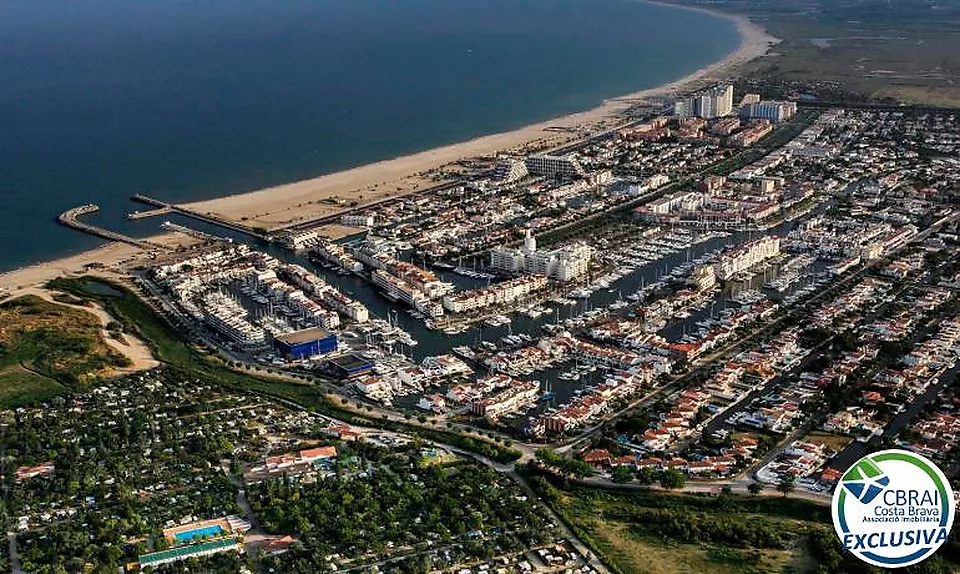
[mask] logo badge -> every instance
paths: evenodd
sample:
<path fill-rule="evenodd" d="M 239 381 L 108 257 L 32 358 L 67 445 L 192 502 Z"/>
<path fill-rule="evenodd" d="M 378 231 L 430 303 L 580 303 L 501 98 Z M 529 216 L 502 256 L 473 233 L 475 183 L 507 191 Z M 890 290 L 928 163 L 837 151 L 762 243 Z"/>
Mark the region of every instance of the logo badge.
<path fill-rule="evenodd" d="M 835 529 L 844 547 L 869 564 L 887 568 L 906 567 L 924 560 L 935 552 L 946 540 L 952 526 L 955 512 L 953 494 L 950 484 L 939 468 L 925 457 L 906 451 L 893 449 L 877 452 L 859 460 L 843 475 L 832 499 L 832 516 Z"/>

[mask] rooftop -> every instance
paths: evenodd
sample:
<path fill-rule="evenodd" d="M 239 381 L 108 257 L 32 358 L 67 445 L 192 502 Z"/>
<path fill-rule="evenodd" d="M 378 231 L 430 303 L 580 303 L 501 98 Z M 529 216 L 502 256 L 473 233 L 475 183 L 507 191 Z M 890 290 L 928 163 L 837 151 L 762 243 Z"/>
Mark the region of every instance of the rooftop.
<path fill-rule="evenodd" d="M 332 336 L 329 332 L 319 328 L 309 328 L 302 330 L 293 332 L 282 335 L 276 336 L 275 339 L 287 345 L 292 345 L 314 341 Z"/>

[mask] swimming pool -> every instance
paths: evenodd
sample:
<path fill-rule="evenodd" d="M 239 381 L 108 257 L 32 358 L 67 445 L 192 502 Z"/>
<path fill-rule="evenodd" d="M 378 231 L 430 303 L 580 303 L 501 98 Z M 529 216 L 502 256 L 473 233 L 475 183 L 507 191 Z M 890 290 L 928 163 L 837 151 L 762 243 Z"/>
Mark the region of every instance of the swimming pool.
<path fill-rule="evenodd" d="M 174 540 L 177 542 L 183 542 L 190 541 L 197 538 L 208 536 L 213 536 L 221 534 L 223 532 L 223 528 L 219 525 L 215 524 L 215 525 L 208 526 L 191 530 L 183 531 L 174 534 Z"/>

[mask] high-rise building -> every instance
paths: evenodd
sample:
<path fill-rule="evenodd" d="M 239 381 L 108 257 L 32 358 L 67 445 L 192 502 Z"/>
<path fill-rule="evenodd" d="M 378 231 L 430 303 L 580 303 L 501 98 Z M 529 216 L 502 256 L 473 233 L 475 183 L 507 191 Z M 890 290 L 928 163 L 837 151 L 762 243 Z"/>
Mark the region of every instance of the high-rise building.
<path fill-rule="evenodd" d="M 585 244 L 581 243 L 577 243 L 570 246 L 560 249 L 555 276 L 557 280 L 566 282 L 587 274 L 593 251 L 593 249 Z"/>
<path fill-rule="evenodd" d="M 537 245 L 535 237 L 533 237 L 531 230 L 527 229 L 525 233 L 524 243 L 523 250 L 525 255 L 530 255 L 534 254 L 537 250 Z"/>
<path fill-rule="evenodd" d="M 561 281 L 570 281 L 587 273 L 593 252 L 592 248 L 582 243 L 576 243 L 553 250 L 545 251 L 538 250 L 536 240 L 528 230 L 525 235 L 523 247 L 519 249 L 506 247 L 500 247 L 491 251 L 491 267 L 498 270 L 513 273 L 525 272 L 529 274 L 540 275 Z"/>
<path fill-rule="evenodd" d="M 733 110 L 733 85 L 728 84 L 719 86 L 715 86 L 691 97 L 679 100 L 673 104 L 673 114 L 682 117 L 693 117 L 709 119 L 722 117 L 730 114 Z"/>
<path fill-rule="evenodd" d="M 691 97 L 679 100 L 674 105 L 674 114 L 681 117 L 697 117 L 710 119 L 729 115 L 733 110 L 733 86 L 728 84 L 716 86 Z"/>
<path fill-rule="evenodd" d="M 528 171 L 525 162 L 519 159 L 513 158 L 507 158 L 499 161 L 496 166 L 493 178 L 507 183 L 523 179 L 528 176 Z"/>
<path fill-rule="evenodd" d="M 526 158 L 526 166 L 529 173 L 537 176 L 558 177 L 563 177 L 582 176 L 585 172 L 574 155 L 555 156 L 555 155 L 544 154 L 530 156 Z"/>
<path fill-rule="evenodd" d="M 765 119 L 777 123 L 788 120 L 796 114 L 797 106 L 795 102 L 767 101 L 745 104 L 740 109 L 740 116 L 744 119 Z"/>
<path fill-rule="evenodd" d="M 491 267 L 498 270 L 513 274 L 522 272 L 524 268 L 525 256 L 521 250 L 507 247 L 499 247 L 491 250 Z"/>

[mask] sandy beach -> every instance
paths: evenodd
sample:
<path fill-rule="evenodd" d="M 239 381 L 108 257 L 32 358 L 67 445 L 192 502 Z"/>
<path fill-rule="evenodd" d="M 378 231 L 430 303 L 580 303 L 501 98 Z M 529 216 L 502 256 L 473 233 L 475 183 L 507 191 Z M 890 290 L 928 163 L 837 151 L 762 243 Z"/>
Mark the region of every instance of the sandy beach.
<path fill-rule="evenodd" d="M 124 276 L 126 270 L 147 263 L 154 254 L 128 244 L 117 242 L 112 242 L 95 249 L 59 259 L 40 263 L 0 273 L 0 302 L 8 297 L 29 293 L 35 288 L 52 279 L 87 274 L 97 274 L 117 279 Z M 150 241 L 168 247 L 173 254 L 175 249 L 196 244 L 197 240 L 174 233 L 167 233 L 145 238 Z"/>
<path fill-rule="evenodd" d="M 294 223 L 337 213 L 352 204 L 363 205 L 389 197 L 399 196 L 429 186 L 432 182 L 428 173 L 466 159 L 534 149 L 547 149 L 623 123 L 622 112 L 646 100 L 690 92 L 720 80 L 731 78 L 743 64 L 764 55 L 778 41 L 745 17 L 690 7 L 668 4 L 676 8 L 706 12 L 734 22 L 741 36 L 740 46 L 724 59 L 670 83 L 607 100 L 593 109 L 526 126 L 509 132 L 499 133 L 297 182 L 185 205 L 195 210 L 212 213 L 253 226 L 275 229 Z M 85 272 L 92 263 L 104 266 L 107 273 L 138 264 L 150 256 L 137 248 L 126 244 L 112 243 L 94 250 L 57 260 L 42 263 L 0 274 L 0 299 L 57 277 Z M 173 233 L 149 238 L 166 244 L 183 245 L 191 242 Z M 339 228 L 336 232 L 345 233 L 350 230 Z"/>

